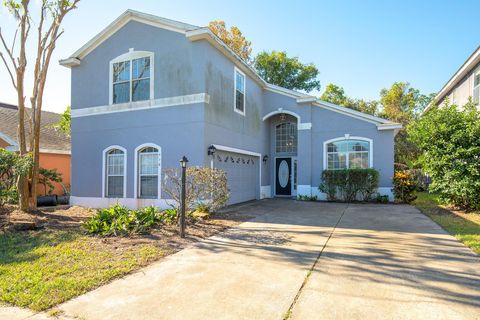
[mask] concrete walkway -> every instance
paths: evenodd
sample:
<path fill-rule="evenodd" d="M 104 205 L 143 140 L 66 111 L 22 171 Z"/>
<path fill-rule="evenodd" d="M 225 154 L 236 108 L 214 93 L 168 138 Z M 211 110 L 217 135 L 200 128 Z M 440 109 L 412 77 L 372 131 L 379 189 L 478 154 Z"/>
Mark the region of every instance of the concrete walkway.
<path fill-rule="evenodd" d="M 480 259 L 412 206 L 316 203 L 285 200 L 263 200 L 244 206 L 238 209 L 258 216 L 254 220 L 244 223 L 219 236 L 212 237 L 124 278 L 111 283 L 59 306 L 67 319 L 243 319 L 282 319 L 286 316 L 297 319 L 480 319 Z"/>

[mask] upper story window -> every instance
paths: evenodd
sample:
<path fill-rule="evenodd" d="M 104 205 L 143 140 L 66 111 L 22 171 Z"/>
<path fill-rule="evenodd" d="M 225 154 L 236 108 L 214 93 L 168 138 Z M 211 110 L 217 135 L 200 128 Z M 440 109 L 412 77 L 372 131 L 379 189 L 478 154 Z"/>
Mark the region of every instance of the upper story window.
<path fill-rule="evenodd" d="M 331 170 L 354 168 L 369 168 L 371 165 L 371 141 L 369 140 L 350 139 L 346 140 L 342 138 L 341 140 L 329 142 L 326 143 L 326 157 L 327 155 L 326 164 L 326 169 Z"/>
<path fill-rule="evenodd" d="M 105 196 L 108 197 L 119 198 L 124 197 L 125 193 L 125 168 L 126 170 L 125 161 L 126 161 L 125 154 L 125 150 L 116 147 L 112 147 L 112 148 L 105 152 L 105 187 Z"/>
<path fill-rule="evenodd" d="M 473 98 L 473 102 L 476 104 L 480 104 L 480 68 L 479 68 L 475 71 L 474 76 L 474 81 Z"/>
<path fill-rule="evenodd" d="M 276 126 L 276 130 L 275 134 L 276 138 L 276 153 L 293 153 L 297 152 L 297 127 L 295 123 L 288 122 L 286 123 L 282 123 Z"/>
<path fill-rule="evenodd" d="M 111 80 L 110 93 L 110 104 L 126 103 L 153 99 L 153 53 L 144 51 L 131 51 L 114 59 L 110 63 Z"/>
<path fill-rule="evenodd" d="M 234 80 L 234 110 L 239 113 L 244 115 L 245 113 L 245 74 L 236 68 L 235 67 Z"/>

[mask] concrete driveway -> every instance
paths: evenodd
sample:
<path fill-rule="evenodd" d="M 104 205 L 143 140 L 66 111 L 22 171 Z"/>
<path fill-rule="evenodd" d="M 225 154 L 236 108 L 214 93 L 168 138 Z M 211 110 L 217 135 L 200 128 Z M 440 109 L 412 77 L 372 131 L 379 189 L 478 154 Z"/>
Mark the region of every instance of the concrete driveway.
<path fill-rule="evenodd" d="M 236 208 L 247 213 L 254 213 L 257 217 L 221 235 L 210 238 L 135 273 L 68 302 L 59 307 L 67 317 L 89 319 L 279 319 L 286 317 L 294 319 L 480 319 L 480 258 L 411 206 L 316 203 L 287 200 L 263 200 Z"/>

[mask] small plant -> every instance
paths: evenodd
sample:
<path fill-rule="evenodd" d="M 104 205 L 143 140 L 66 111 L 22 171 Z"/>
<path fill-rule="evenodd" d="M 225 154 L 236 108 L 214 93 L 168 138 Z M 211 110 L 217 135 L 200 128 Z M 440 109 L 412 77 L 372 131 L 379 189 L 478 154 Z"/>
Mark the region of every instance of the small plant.
<path fill-rule="evenodd" d="M 406 171 L 397 171 L 394 175 L 393 182 L 394 186 L 393 190 L 395 197 L 395 201 L 399 203 L 410 203 L 414 201 L 417 197 L 416 192 L 417 191 L 416 182 L 414 176 L 410 172 Z"/>
<path fill-rule="evenodd" d="M 210 209 L 208 205 L 204 204 L 203 205 L 202 203 L 198 205 L 196 209 L 197 212 L 206 213 L 210 213 Z"/>
<path fill-rule="evenodd" d="M 16 186 L 16 182 L 19 176 L 27 176 L 33 164 L 33 159 L 31 154 L 21 156 L 17 153 L 0 148 L 0 205 L 18 203 L 18 191 Z"/>
<path fill-rule="evenodd" d="M 152 206 L 143 208 L 138 210 L 130 210 L 123 206 L 117 204 L 110 207 L 110 208 L 98 210 L 95 215 L 85 222 L 83 226 L 90 233 L 95 234 L 99 234 L 103 236 L 111 236 L 124 235 L 138 233 L 145 233 L 154 226 L 161 223 L 172 224 L 176 219 L 176 211 L 171 209 L 169 210 L 161 211 L 157 208 Z"/>
<path fill-rule="evenodd" d="M 377 203 L 383 203 L 385 204 L 389 202 L 389 198 L 388 195 L 383 195 L 377 194 L 376 199 L 375 199 Z"/>
<path fill-rule="evenodd" d="M 62 174 L 56 171 L 58 170 L 55 169 L 51 169 L 39 168 L 39 172 L 38 183 L 44 186 L 44 195 L 51 195 L 55 187 L 53 183 L 54 182 L 58 182 L 58 183 L 62 182 Z M 48 188 L 48 194 L 47 191 L 47 186 Z"/>
<path fill-rule="evenodd" d="M 318 199 L 319 198 L 315 195 L 311 196 L 307 195 L 298 195 L 297 198 L 298 200 L 303 201 L 317 201 Z"/>

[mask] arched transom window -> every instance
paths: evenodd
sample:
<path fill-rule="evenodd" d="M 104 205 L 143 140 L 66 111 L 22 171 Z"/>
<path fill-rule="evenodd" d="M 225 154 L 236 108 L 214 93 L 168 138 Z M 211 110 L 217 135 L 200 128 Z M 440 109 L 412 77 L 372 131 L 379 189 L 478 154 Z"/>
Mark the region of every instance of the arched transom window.
<path fill-rule="evenodd" d="M 157 148 L 149 146 L 139 150 L 138 153 L 138 198 L 158 198 L 159 168 L 159 151 Z"/>
<path fill-rule="evenodd" d="M 276 126 L 276 153 L 293 153 L 297 152 L 297 127 L 295 123 L 287 122 L 288 123 L 283 123 Z"/>
<path fill-rule="evenodd" d="M 327 169 L 330 170 L 353 168 L 370 168 L 370 146 L 371 142 L 366 140 L 347 139 L 349 140 L 343 140 L 331 142 L 326 145 L 327 151 Z"/>
<path fill-rule="evenodd" d="M 124 190 L 125 168 L 125 152 L 117 148 L 109 150 L 106 154 L 106 174 L 105 193 L 107 197 L 111 197 L 118 198 L 124 197 Z"/>

